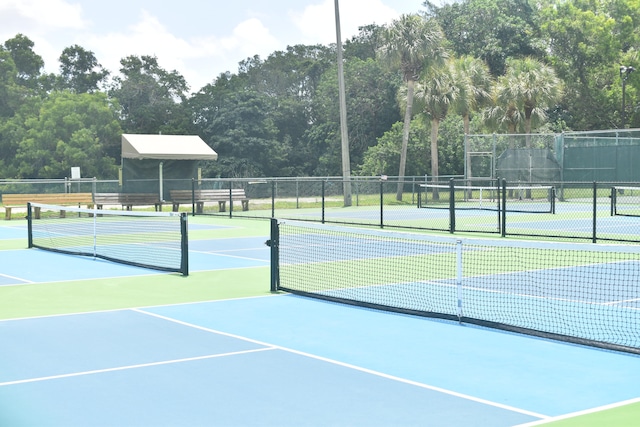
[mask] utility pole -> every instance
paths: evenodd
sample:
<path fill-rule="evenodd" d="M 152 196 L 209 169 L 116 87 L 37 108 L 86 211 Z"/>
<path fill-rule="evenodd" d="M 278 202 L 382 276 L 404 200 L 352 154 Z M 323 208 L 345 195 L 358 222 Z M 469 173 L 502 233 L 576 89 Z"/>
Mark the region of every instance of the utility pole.
<path fill-rule="evenodd" d="M 621 129 L 625 129 L 625 121 L 626 109 L 625 100 L 626 86 L 626 82 L 629 76 L 629 74 L 636 70 L 631 66 L 620 66 L 620 74 L 622 81 L 622 100 L 621 123 Z"/>
<path fill-rule="evenodd" d="M 335 0 L 335 11 L 337 47 L 337 59 L 338 71 L 339 93 L 341 135 L 342 166 L 343 180 L 344 207 L 352 206 L 351 180 L 350 173 L 350 159 L 348 135 L 347 118 L 346 101 L 343 62 L 342 46 L 340 25 L 339 8 L 339 1 Z"/>

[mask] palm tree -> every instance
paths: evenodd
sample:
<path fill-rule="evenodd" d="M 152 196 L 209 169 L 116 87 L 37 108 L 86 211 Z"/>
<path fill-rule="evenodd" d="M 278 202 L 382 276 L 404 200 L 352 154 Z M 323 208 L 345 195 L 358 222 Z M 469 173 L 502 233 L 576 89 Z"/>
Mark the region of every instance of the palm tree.
<path fill-rule="evenodd" d="M 403 181 L 405 171 L 406 159 L 415 86 L 416 81 L 424 69 L 443 60 L 446 55 L 443 45 L 444 36 L 438 25 L 433 21 L 427 21 L 416 14 L 403 15 L 383 31 L 384 40 L 379 52 L 382 57 L 388 60 L 391 65 L 400 68 L 403 78 L 407 85 L 407 99 L 405 112 L 399 173 L 400 182 L 398 184 L 396 199 L 402 201 Z"/>
<path fill-rule="evenodd" d="M 533 120 L 545 121 L 546 117 L 546 110 L 559 99 L 562 93 L 562 84 L 552 68 L 533 58 L 528 57 L 521 59 L 507 59 L 507 69 L 505 75 L 499 78 L 496 86 L 494 102 L 496 102 L 492 114 L 499 122 L 507 123 L 510 133 L 515 133 L 518 125 L 523 124 L 524 128 L 527 149 L 531 149 L 531 141 L 530 137 Z M 531 197 L 529 189 L 526 197 Z"/>
<path fill-rule="evenodd" d="M 453 63 L 449 62 L 445 66 L 431 68 L 421 83 L 418 83 L 416 90 L 416 97 L 419 98 L 423 111 L 430 119 L 431 123 L 431 171 L 432 179 L 436 180 L 439 175 L 438 152 L 438 146 L 437 141 L 440 123 L 446 116 L 459 95 L 458 87 L 454 83 Z M 438 200 L 438 192 L 435 188 L 433 194 L 434 199 Z"/>
<path fill-rule="evenodd" d="M 562 93 L 562 84 L 552 68 L 533 58 L 528 57 L 523 59 L 507 59 L 507 72 L 498 79 L 494 93 L 494 106 L 490 110 L 490 116 L 497 120 L 499 124 L 506 124 L 510 133 L 516 133 L 518 126 L 523 123 L 525 134 L 530 135 L 532 128 L 532 123 L 534 119 L 542 121 L 546 120 L 546 110 L 559 99 Z M 530 139 L 526 138 L 527 148 L 530 148 Z"/>
<path fill-rule="evenodd" d="M 452 68 L 453 78 L 454 85 L 457 87 L 457 97 L 454 102 L 455 112 L 463 117 L 463 121 L 465 140 L 466 166 L 466 177 L 469 179 L 473 178 L 471 164 L 471 151 L 469 137 L 470 118 L 472 113 L 478 110 L 489 102 L 491 98 L 491 90 L 493 82 L 488 65 L 483 60 L 469 56 L 463 56 L 454 60 Z"/>
<path fill-rule="evenodd" d="M 519 99 L 523 107 L 524 115 L 524 129 L 526 136 L 531 133 L 533 116 L 541 120 L 546 120 L 546 110 L 559 99 L 562 93 L 562 87 L 561 80 L 557 77 L 553 68 L 531 57 L 521 59 L 512 59 L 507 62 L 507 73 L 510 77 L 509 80 L 516 83 L 512 89 L 512 92 L 515 98 Z M 527 137 L 527 148 L 530 148 L 530 138 Z"/>

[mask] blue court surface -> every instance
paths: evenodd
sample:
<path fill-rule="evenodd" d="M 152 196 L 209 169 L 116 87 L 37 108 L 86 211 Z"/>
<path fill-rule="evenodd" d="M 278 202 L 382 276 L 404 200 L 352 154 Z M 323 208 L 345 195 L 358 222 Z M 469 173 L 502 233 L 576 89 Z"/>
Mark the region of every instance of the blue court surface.
<path fill-rule="evenodd" d="M 84 314 L 0 321 L 0 339 L 4 347 L 0 359 L 0 426 L 67 426 L 112 425 L 125 426 L 197 425 L 314 426 L 334 425 L 391 426 L 398 425 L 471 426 L 512 426 L 639 397 L 640 358 L 456 324 L 350 307 L 287 295 Z"/>
<path fill-rule="evenodd" d="M 0 320 L 0 426 L 457 426 L 523 426 L 560 416 L 640 398 L 640 357 L 445 321 L 383 312 L 283 294 L 269 296 L 7 320 Z M 31 249 L 1 251 L 0 285 L 20 287 L 34 283 L 118 277 L 154 276 L 158 272 L 103 261 Z M 230 239 L 192 240 L 189 245 L 192 272 L 251 268 L 269 266 L 269 251 L 262 236 Z M 2 226 L 0 238 L 10 238 L 12 231 Z"/>
<path fill-rule="evenodd" d="M 61 254 L 35 249 L 2 251 L 2 267 L 0 273 L 0 285 L 10 285 L 23 283 L 50 282 L 129 276 L 139 276 L 159 273 L 157 271 L 110 262 L 95 258 Z M 266 238 L 247 237 L 231 239 L 195 240 L 189 243 L 190 249 L 189 256 L 190 272 L 207 271 L 223 269 L 246 268 L 269 265 L 269 249 L 264 243 Z"/>

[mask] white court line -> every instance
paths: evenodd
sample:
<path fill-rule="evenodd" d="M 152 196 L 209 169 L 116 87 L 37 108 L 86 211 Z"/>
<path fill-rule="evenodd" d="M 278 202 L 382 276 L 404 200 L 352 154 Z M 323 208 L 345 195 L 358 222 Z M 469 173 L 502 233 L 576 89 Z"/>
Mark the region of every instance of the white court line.
<path fill-rule="evenodd" d="M 269 251 L 271 247 L 267 247 L 266 245 L 263 247 L 248 248 L 232 249 L 218 249 L 210 251 L 199 251 L 201 252 L 216 253 L 214 254 L 221 253 L 233 252 L 250 251 Z"/>
<path fill-rule="evenodd" d="M 0 276 L 3 277 L 8 278 L 13 280 L 17 280 L 24 283 L 12 284 L 0 285 L 1 286 L 10 286 L 22 284 L 32 284 L 37 282 L 30 281 L 26 279 L 21 278 L 0 273 Z"/>
<path fill-rule="evenodd" d="M 266 351 L 276 349 L 273 347 L 264 348 L 226 353 L 216 354 L 164 361 L 133 365 L 79 372 L 43 377 L 19 380 L 0 383 L 0 387 L 21 384 L 45 381 L 57 379 L 74 377 L 119 371 L 172 364 L 217 358 Z"/>
<path fill-rule="evenodd" d="M 591 414 L 611 409 L 636 403 L 640 403 L 640 397 L 638 398 L 630 399 L 628 400 L 598 407 L 554 417 L 551 417 L 546 419 L 523 424 L 518 425 L 513 427 L 532 427 L 546 424 L 552 422 L 578 417 L 578 416 Z"/>
<path fill-rule="evenodd" d="M 223 257 L 239 259 L 246 260 L 254 261 L 258 261 L 266 263 L 267 263 L 271 262 L 269 260 L 259 259 L 249 257 L 237 256 L 223 253 L 219 252 L 197 251 L 191 251 L 191 250 L 188 252 L 204 253 L 202 254 L 213 255 Z M 216 270 L 212 270 L 210 271 L 214 271 Z"/>
<path fill-rule="evenodd" d="M 141 309 L 134 309 L 134 311 L 182 325 L 204 331 L 213 333 L 268 347 L 272 349 L 277 349 L 310 358 L 333 364 L 388 379 L 453 396 L 475 402 L 543 419 L 549 418 L 548 416 L 525 410 L 467 395 L 438 387 L 398 377 L 369 369 L 312 354 L 273 344 L 267 343 L 249 338 L 208 328 L 175 319 L 146 311 Z"/>
<path fill-rule="evenodd" d="M 150 305 L 138 307 L 129 307 L 79 312 L 67 313 L 51 314 L 35 316 L 0 319 L 0 323 L 5 322 L 10 322 L 26 320 L 40 319 L 55 318 L 60 317 L 89 315 L 102 313 L 106 313 L 130 311 L 135 311 L 135 309 L 167 307 L 177 306 L 192 305 L 206 303 L 215 303 L 229 301 L 260 298 L 269 298 L 281 296 L 283 294 L 271 294 L 267 295 L 261 295 L 244 297 L 240 297 L 224 299 L 205 300 L 199 301 L 181 302 L 157 305 Z"/>

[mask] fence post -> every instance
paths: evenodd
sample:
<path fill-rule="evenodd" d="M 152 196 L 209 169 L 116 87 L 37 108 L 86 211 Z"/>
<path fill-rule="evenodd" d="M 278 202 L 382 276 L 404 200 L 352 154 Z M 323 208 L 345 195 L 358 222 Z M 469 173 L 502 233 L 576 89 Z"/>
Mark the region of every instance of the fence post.
<path fill-rule="evenodd" d="M 384 180 L 380 180 L 380 193 L 379 191 L 380 198 L 380 228 L 384 228 L 383 216 L 384 196 Z"/>
<path fill-rule="evenodd" d="M 321 180 L 321 223 L 325 223 L 325 179 Z"/>
<path fill-rule="evenodd" d="M 191 187 L 192 215 L 193 216 L 195 216 L 196 212 L 195 192 L 195 188 L 196 182 L 194 178 L 192 178 Z"/>
<path fill-rule="evenodd" d="M 597 223 L 597 184 L 595 180 L 593 183 L 593 202 L 592 211 L 593 211 L 592 215 L 593 221 L 592 230 L 592 242 L 596 244 L 597 238 L 597 229 L 596 231 Z"/>
<path fill-rule="evenodd" d="M 506 198 L 507 192 L 506 188 L 507 186 L 506 179 L 502 178 L 502 192 L 501 190 L 502 205 L 500 211 L 500 212 L 502 216 L 501 227 L 502 227 L 501 231 L 501 235 L 502 237 L 506 237 Z"/>
<path fill-rule="evenodd" d="M 454 179 L 450 177 L 449 184 L 449 203 L 450 225 L 450 233 L 455 233 L 455 227 L 456 229 L 455 220 L 455 196 Z"/>

